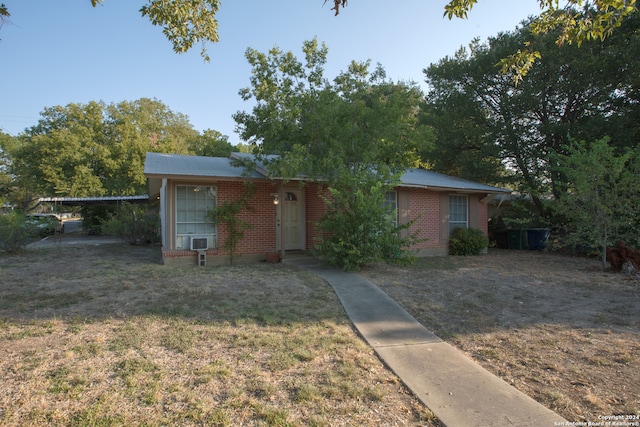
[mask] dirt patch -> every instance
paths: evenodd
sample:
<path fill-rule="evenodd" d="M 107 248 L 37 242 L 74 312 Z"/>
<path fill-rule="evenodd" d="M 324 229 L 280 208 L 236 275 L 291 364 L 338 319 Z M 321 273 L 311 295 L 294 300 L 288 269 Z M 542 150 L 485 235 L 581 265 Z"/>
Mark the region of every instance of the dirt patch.
<path fill-rule="evenodd" d="M 408 268 L 380 266 L 362 272 L 430 330 L 460 349 L 483 366 L 539 402 L 571 421 L 597 422 L 604 415 L 640 413 L 640 283 L 619 273 L 603 272 L 599 267 L 599 261 L 530 251 L 491 250 L 487 255 L 475 257 L 427 258 Z"/>

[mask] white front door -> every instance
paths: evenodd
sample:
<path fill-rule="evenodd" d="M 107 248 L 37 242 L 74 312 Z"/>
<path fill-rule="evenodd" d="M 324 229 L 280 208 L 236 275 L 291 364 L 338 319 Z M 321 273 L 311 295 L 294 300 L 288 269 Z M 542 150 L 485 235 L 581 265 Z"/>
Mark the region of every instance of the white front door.
<path fill-rule="evenodd" d="M 277 235 L 278 249 L 280 249 L 280 243 L 282 236 L 282 231 L 280 228 L 282 215 L 281 214 L 284 210 L 284 232 L 285 250 L 304 250 L 306 245 L 304 224 L 305 222 L 303 192 L 299 189 L 286 189 L 283 194 L 284 198 L 281 202 L 278 210 L 277 227 Z"/>

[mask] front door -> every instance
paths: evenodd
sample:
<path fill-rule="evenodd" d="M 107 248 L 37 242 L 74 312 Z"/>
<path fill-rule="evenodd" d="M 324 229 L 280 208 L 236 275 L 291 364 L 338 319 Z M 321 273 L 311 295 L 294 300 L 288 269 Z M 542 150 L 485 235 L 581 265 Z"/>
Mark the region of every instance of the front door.
<path fill-rule="evenodd" d="M 282 214 L 284 210 L 284 232 L 285 250 L 304 250 L 306 245 L 305 239 L 304 220 L 304 209 L 303 192 L 299 189 L 286 189 L 283 194 L 284 198 L 281 202 L 278 210 L 277 227 L 277 234 L 278 250 L 280 250 L 280 242 L 282 238 L 282 230 L 280 230 Z"/>

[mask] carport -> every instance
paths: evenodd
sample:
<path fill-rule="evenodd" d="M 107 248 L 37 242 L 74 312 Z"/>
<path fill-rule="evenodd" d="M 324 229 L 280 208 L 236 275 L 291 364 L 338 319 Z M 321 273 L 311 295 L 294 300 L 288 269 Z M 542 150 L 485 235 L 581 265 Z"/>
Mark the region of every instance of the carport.
<path fill-rule="evenodd" d="M 72 206 L 76 207 L 99 206 L 118 206 L 124 202 L 134 204 L 145 204 L 150 202 L 148 195 L 135 195 L 133 196 L 112 196 L 90 197 L 51 197 L 39 198 L 34 208 L 43 203 L 53 203 L 55 212 L 58 206 Z"/>
<path fill-rule="evenodd" d="M 119 207 L 122 203 L 137 204 L 147 204 L 151 203 L 148 195 L 134 195 L 132 196 L 110 196 L 88 197 L 47 197 L 39 198 L 32 209 L 34 210 L 40 205 L 48 203 L 52 204 L 50 213 L 55 214 L 59 214 L 59 210 L 62 206 L 73 207 L 110 207 Z"/>

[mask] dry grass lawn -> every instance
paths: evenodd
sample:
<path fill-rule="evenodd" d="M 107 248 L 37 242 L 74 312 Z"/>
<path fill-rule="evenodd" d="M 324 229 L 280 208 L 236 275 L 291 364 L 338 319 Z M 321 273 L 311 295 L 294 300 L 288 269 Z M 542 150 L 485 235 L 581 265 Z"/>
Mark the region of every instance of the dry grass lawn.
<path fill-rule="evenodd" d="M 160 264 L 158 248 L 106 245 L 98 246 L 56 246 L 15 255 L 0 254 L 0 426 L 48 425 L 61 426 L 162 426 L 166 425 L 223 426 L 438 426 L 438 422 L 383 365 L 353 329 L 330 286 L 306 272 L 275 265 L 214 268 L 171 268 Z"/>
<path fill-rule="evenodd" d="M 0 425 L 16 426 L 29 425 L 114 426 L 130 425 L 293 426 L 439 426 L 438 420 L 413 397 L 355 333 L 330 286 L 309 273 L 277 265 L 207 268 L 170 268 L 160 264 L 158 248 L 104 245 L 100 246 L 57 246 L 13 256 L 0 255 Z M 597 261 L 535 252 L 494 250 L 481 257 L 425 258 L 412 267 L 376 266 L 362 272 L 432 331 L 517 388 L 572 422 L 598 421 L 600 415 L 640 414 L 640 283 L 599 269 Z"/>
<path fill-rule="evenodd" d="M 492 372 L 571 422 L 599 422 L 599 417 L 619 414 L 630 415 L 630 422 L 640 424 L 640 293 L 640 282 L 618 273 L 604 272 L 599 267 L 599 261 L 530 251 L 491 250 L 487 256 L 467 257 L 426 258 L 409 268 L 381 266 L 362 272 L 428 328 Z"/>

